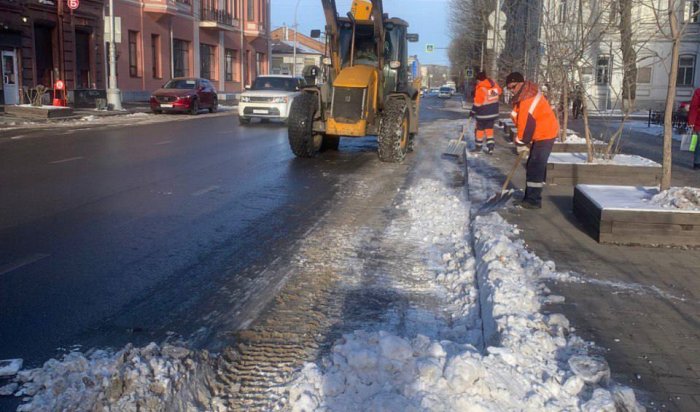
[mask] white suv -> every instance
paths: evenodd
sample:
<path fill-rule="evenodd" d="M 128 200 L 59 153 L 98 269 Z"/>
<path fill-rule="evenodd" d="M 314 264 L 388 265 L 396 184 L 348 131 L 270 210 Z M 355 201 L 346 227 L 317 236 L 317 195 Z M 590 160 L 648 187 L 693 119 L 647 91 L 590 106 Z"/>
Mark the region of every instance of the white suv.
<path fill-rule="evenodd" d="M 286 122 L 293 99 L 300 94 L 300 90 L 304 85 L 304 79 L 295 77 L 279 75 L 258 76 L 251 87 L 240 95 L 238 107 L 239 120 L 241 124 L 246 124 L 250 122 L 251 118 L 272 119 L 282 120 Z"/>

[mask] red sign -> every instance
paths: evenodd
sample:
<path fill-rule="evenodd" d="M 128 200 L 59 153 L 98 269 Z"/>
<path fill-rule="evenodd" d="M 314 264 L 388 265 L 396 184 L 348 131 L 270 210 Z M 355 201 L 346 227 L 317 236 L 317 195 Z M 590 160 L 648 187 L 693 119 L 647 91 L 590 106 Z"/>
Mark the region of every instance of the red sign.
<path fill-rule="evenodd" d="M 64 82 L 61 80 L 57 80 L 55 84 L 55 89 L 59 90 L 63 90 L 64 88 Z"/>
<path fill-rule="evenodd" d="M 76 10 L 78 8 L 80 3 L 79 0 L 67 0 L 67 4 L 68 8 L 72 10 Z"/>

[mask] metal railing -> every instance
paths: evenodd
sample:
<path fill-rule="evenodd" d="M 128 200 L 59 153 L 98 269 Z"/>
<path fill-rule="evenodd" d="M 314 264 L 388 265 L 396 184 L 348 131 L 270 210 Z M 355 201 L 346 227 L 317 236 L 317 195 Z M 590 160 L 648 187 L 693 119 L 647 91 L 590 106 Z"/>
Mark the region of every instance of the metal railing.
<path fill-rule="evenodd" d="M 686 131 L 688 127 L 687 124 L 687 119 L 688 113 L 683 110 L 678 110 L 673 112 L 672 117 L 672 127 L 681 134 Z M 663 125 L 664 123 L 665 111 L 656 111 L 650 109 L 648 117 L 648 126 L 655 125 Z"/>
<path fill-rule="evenodd" d="M 201 13 L 200 17 L 202 21 L 215 21 L 215 22 L 232 26 L 234 20 L 233 16 L 230 12 L 203 4 L 201 8 Z"/>

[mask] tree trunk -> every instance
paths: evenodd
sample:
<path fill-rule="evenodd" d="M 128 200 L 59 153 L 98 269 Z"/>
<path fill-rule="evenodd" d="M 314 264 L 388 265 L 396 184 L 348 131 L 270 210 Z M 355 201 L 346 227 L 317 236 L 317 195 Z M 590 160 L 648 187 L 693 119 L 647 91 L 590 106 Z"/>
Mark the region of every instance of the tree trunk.
<path fill-rule="evenodd" d="M 679 53 L 681 38 L 675 0 L 668 0 L 668 5 L 669 23 L 671 31 L 672 47 L 671 60 L 667 96 L 665 104 L 663 146 L 662 178 L 660 187 L 661 191 L 670 189 L 671 183 L 672 155 L 672 138 L 673 128 L 672 119 L 676 90 L 677 74 L 679 62 Z"/>
<path fill-rule="evenodd" d="M 568 113 L 569 97 L 569 93 L 568 72 L 564 69 L 563 78 L 563 86 L 562 99 L 561 97 L 563 110 L 562 117 L 562 126 L 560 132 L 560 139 L 563 143 L 565 140 L 567 135 L 568 125 Z"/>
<path fill-rule="evenodd" d="M 619 25 L 621 40 L 621 48 L 623 60 L 623 88 L 622 92 L 623 106 L 630 111 L 634 106 L 636 95 L 637 57 L 637 53 L 633 46 L 632 13 L 633 0 L 619 0 L 620 23 Z"/>

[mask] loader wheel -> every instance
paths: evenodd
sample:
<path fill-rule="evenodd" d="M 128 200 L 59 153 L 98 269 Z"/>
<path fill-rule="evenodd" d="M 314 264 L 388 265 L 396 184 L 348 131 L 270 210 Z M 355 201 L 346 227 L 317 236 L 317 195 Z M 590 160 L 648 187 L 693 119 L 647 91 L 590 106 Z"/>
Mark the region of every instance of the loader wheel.
<path fill-rule="evenodd" d="M 400 99 L 392 99 L 387 101 L 382 116 L 382 121 L 379 133 L 378 140 L 379 145 L 378 150 L 379 159 L 384 162 L 399 163 L 403 161 L 409 148 L 409 128 L 408 107 L 405 101 Z"/>
<path fill-rule="evenodd" d="M 339 147 L 340 136 L 335 136 L 323 135 L 323 138 L 321 146 L 320 151 L 325 151 L 332 150 L 337 151 Z"/>
<path fill-rule="evenodd" d="M 323 137 L 321 135 L 313 133 L 313 122 L 318 103 L 316 96 L 308 93 L 303 93 L 293 99 L 288 119 L 288 138 L 291 150 L 298 157 L 303 157 L 307 158 L 312 157 L 320 150 Z"/>

